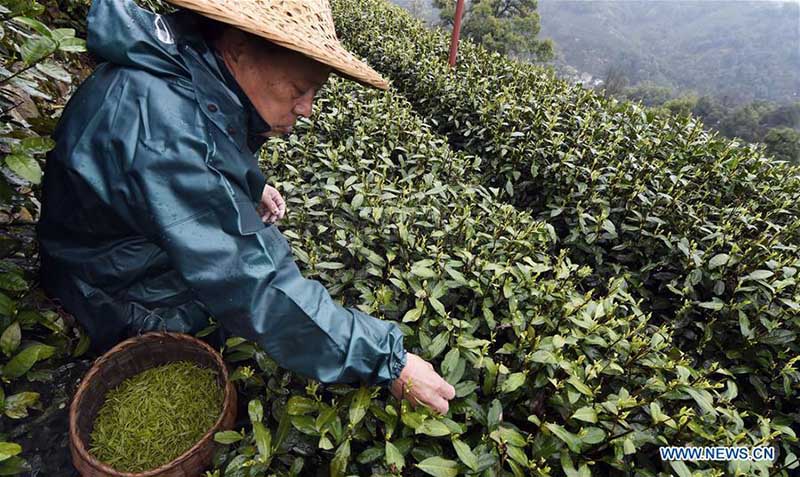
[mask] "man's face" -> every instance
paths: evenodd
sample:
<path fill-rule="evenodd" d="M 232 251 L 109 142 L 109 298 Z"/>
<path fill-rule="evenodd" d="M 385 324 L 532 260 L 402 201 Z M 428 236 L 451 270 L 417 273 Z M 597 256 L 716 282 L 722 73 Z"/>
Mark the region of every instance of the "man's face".
<path fill-rule="evenodd" d="M 307 117 L 311 115 L 313 99 L 318 90 L 328 79 L 331 68 L 299 53 L 284 49 L 269 51 L 264 46 L 263 42 L 247 35 L 238 30 L 231 28 L 222 37 L 217 46 L 230 71 L 263 119 L 273 128 L 268 135 L 274 136 L 290 133 L 298 116 Z"/>

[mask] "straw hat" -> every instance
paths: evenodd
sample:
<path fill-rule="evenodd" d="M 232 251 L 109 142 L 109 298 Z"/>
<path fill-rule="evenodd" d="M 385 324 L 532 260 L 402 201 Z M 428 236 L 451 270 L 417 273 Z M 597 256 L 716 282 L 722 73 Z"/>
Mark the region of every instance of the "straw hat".
<path fill-rule="evenodd" d="M 336 35 L 329 0 L 167 0 L 171 3 L 189 9 L 216 20 L 230 24 L 240 29 L 267 39 L 286 48 L 297 51 L 335 69 L 338 74 L 362 84 L 388 90 L 388 82 L 364 62 L 357 59 L 341 45 Z"/>

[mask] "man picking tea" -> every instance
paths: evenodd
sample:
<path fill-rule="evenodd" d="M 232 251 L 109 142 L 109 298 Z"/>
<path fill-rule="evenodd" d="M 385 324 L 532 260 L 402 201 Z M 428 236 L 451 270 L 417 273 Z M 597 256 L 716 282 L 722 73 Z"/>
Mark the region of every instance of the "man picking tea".
<path fill-rule="evenodd" d="M 332 72 L 370 86 L 386 89 L 389 85 L 371 68 L 356 59 L 337 42 L 328 0 L 170 0 L 188 9 L 163 17 L 137 7 L 132 0 L 95 0 L 89 14 L 88 49 L 103 61 L 69 101 L 55 133 L 56 146 L 47 159 L 43 182 L 43 210 L 37 230 L 41 254 L 43 288 L 85 327 L 99 351 L 141 331 L 162 329 L 193 334 L 207 326 L 211 314 L 228 333 L 255 341 L 283 367 L 327 383 L 359 383 L 388 386 L 394 395 L 445 413 L 456 391 L 425 360 L 404 350 L 402 333 L 395 324 L 336 304 L 320 282 L 304 279 L 294 261 L 289 244 L 274 223 L 285 215 L 284 201 L 261 172 L 254 155 L 269 135 L 289 133 L 298 116 L 310 116 L 313 98 Z"/>

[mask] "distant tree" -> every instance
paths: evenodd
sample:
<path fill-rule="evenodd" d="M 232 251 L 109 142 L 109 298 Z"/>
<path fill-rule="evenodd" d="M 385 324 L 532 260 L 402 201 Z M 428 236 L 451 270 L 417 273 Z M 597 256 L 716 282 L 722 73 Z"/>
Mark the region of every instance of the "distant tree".
<path fill-rule="evenodd" d="M 605 83 L 602 87 L 604 93 L 622 100 L 642 101 L 642 105 L 675 115 L 692 115 L 702 120 L 703 126 L 717 131 L 726 137 L 732 138 L 736 137 L 751 143 L 763 143 L 766 147 L 766 152 L 778 160 L 790 162 L 800 165 L 800 102 L 780 105 L 765 101 L 754 101 L 737 107 L 737 98 L 724 93 L 719 96 L 698 96 L 693 92 L 674 98 L 675 92 L 668 87 L 652 82 L 640 83 L 632 87 L 625 87 L 628 80 L 625 74 L 626 64 L 616 62 L 606 72 Z"/>
<path fill-rule="evenodd" d="M 784 127 L 800 129 L 800 102 L 795 102 L 795 103 L 783 105 L 778 107 L 774 110 L 764 115 L 761 121 L 762 126 L 769 128 Z"/>
<path fill-rule="evenodd" d="M 601 88 L 606 96 L 611 96 L 619 98 L 624 97 L 625 90 L 628 83 L 628 81 L 623 67 L 615 63 L 610 66 L 606 71 Z"/>
<path fill-rule="evenodd" d="M 551 40 L 537 40 L 536 37 L 540 30 L 540 18 L 537 10 L 537 0 L 472 0 L 465 10 L 462 22 L 462 35 L 492 51 L 537 61 L 548 61 L 554 58 L 554 48 Z M 433 0 L 434 5 L 441 10 L 440 16 L 442 24 L 452 26 L 454 22 L 456 0 Z"/>
<path fill-rule="evenodd" d="M 644 82 L 625 90 L 624 93 L 625 98 L 632 101 L 639 101 L 645 106 L 655 106 L 660 105 L 674 98 L 675 93 L 671 88 L 651 82 Z"/>
<path fill-rule="evenodd" d="M 800 164 L 800 132 L 794 129 L 785 127 L 773 128 L 768 131 L 763 141 L 766 145 L 768 153 L 772 154 L 776 159 L 791 162 L 795 164 Z"/>
<path fill-rule="evenodd" d="M 717 129 L 724 115 L 724 108 L 720 101 L 717 98 L 709 96 L 701 96 L 697 101 L 692 112 L 696 116 L 702 119 L 705 126 Z"/>
<path fill-rule="evenodd" d="M 740 107 L 725 115 L 720 124 L 720 130 L 726 137 L 738 137 L 750 142 L 758 142 L 766 135 L 766 129 L 762 125 L 762 117 L 776 107 L 767 102 L 756 101 Z"/>
<path fill-rule="evenodd" d="M 675 98 L 667 101 L 663 104 L 663 108 L 670 112 L 671 114 L 685 116 L 692 113 L 698 101 L 697 95 L 687 95 L 681 97 Z"/>

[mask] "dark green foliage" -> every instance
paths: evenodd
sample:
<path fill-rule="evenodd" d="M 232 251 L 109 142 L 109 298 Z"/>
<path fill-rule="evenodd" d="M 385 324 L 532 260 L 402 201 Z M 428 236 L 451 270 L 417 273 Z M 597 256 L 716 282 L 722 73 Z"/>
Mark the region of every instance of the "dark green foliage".
<path fill-rule="evenodd" d="M 0 457 L 0 475 L 13 475 L 32 470 L 24 458 L 30 449 L 12 441 L 24 442 L 27 437 L 16 430 L 31 426 L 34 419 L 64 403 L 51 402 L 57 393 L 42 392 L 39 383 L 50 383 L 55 373 L 51 366 L 71 360 L 85 352 L 89 344 L 88 339 L 48 302 L 36 285 L 36 257 L 31 238 L 38 208 L 35 193 L 41 178 L 40 159 L 54 146 L 49 134 L 72 81 L 71 54 L 83 50 L 83 41 L 74 37 L 74 30 L 55 27 L 41 4 L 28 0 L 13 0 L 0 3 L 0 170 L 0 310 L 0 359 L 2 383 L 0 390 Z"/>
<path fill-rule="evenodd" d="M 767 147 L 767 151 L 777 159 L 800 165 L 800 131 L 793 129 L 784 127 L 782 128 L 773 128 L 768 132 L 763 140 Z"/>
<path fill-rule="evenodd" d="M 340 386 L 324 387 L 277 371 L 258 349 L 235 340 L 226 355 L 241 365 L 235 373 L 244 390 L 272 402 L 272 419 L 266 419 L 270 437 L 270 471 L 291 476 L 301 460 L 312 467 L 328 467 L 331 475 L 369 474 L 448 475 L 482 472 L 486 475 L 564 475 L 572 469 L 585 475 L 611 475 L 626 468 L 666 474 L 673 468 L 657 459 L 656 445 L 664 442 L 699 445 L 752 443 L 771 425 L 776 436 L 786 429 L 785 421 L 743 416 L 732 404 L 739 394 L 733 373 L 716 365 L 696 367 L 690 356 L 674 347 L 674 328 L 668 323 L 656 324 L 630 293 L 631 283 L 621 274 L 593 290 L 584 286 L 591 269 L 575 264 L 559 246 L 548 223 L 499 201 L 499 193 L 473 183 L 485 166 L 473 156 L 453 153 L 397 95 L 377 93 L 335 80 L 320 95 L 313 121 L 300 124 L 289 140 L 271 139 L 264 156 L 266 172 L 285 194 L 289 208 L 282 226 L 306 275 L 321 280 L 337 299 L 374 315 L 402 322 L 408 348 L 433 362 L 458 391 L 447 418 L 437 418 L 399 403 L 384 392 Z M 218 440 L 237 444 L 219 459 L 217 475 L 257 476 L 266 469 L 256 433 L 218 435 Z"/>
<path fill-rule="evenodd" d="M 387 12 L 375 2 L 336 2 L 337 24 L 351 47 L 372 61 L 455 148 L 483 157 L 484 182 L 505 189 L 508 201 L 553 225 L 573 261 L 592 267 L 590 284 L 603 290 L 612 277 L 628 276 L 632 294 L 641 299 L 643 309 L 676 328 L 675 344 L 693 356 L 696 366 L 716 362 L 730 368 L 741 391 L 735 402 L 739 409 L 785 416 L 798 406 L 797 336 L 798 296 L 797 282 L 800 179 L 797 169 L 771 162 L 759 149 L 724 140 L 703 130 L 691 117 L 673 118 L 630 104 L 606 100 L 589 91 L 569 86 L 536 67 L 519 65 L 464 42 L 458 74 L 451 74 L 445 65 L 446 37 L 419 29 L 407 16 Z"/>

